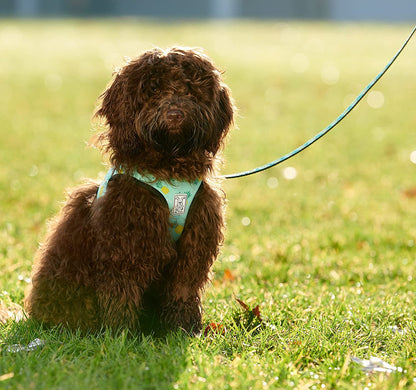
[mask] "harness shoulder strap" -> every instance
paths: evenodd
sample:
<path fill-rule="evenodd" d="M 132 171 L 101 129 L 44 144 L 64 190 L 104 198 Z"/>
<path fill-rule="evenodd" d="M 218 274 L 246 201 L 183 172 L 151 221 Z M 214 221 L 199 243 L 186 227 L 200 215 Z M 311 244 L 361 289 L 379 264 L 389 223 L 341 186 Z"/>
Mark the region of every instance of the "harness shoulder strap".
<path fill-rule="evenodd" d="M 201 185 L 202 180 L 198 179 L 192 182 L 185 181 L 181 181 L 173 179 L 169 181 L 157 180 L 153 175 L 141 175 L 135 170 L 131 175 L 141 183 L 143 183 L 155 190 L 165 199 L 170 212 L 170 225 L 169 227 L 171 235 L 174 241 L 177 241 L 180 237 L 184 228 L 187 216 L 191 205 Z M 122 169 L 111 168 L 107 173 L 97 192 L 97 198 L 102 197 L 106 192 L 108 183 L 115 174 L 125 174 Z"/>

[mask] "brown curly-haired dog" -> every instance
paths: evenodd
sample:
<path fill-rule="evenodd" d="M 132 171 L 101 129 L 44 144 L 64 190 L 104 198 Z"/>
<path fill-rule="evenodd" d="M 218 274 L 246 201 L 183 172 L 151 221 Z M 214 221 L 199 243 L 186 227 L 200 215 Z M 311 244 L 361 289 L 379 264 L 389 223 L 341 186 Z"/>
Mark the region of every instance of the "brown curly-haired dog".
<path fill-rule="evenodd" d="M 72 329 L 95 330 L 104 327 L 140 330 L 139 318 L 144 307 L 149 306 L 157 313 L 161 323 L 171 328 L 181 328 L 195 333 L 201 330 L 201 293 L 209 278 L 209 273 L 223 239 L 224 218 L 224 195 L 212 179 L 219 151 L 233 119 L 233 106 L 229 89 L 222 81 L 220 73 L 209 58 L 197 50 L 180 48 L 166 50 L 156 49 L 148 51 L 131 61 L 118 71 L 109 87 L 104 93 L 96 115 L 106 121 L 107 129 L 100 136 L 105 152 L 109 153 L 114 168 L 100 197 L 96 195 L 100 184 L 90 182 L 73 190 L 60 214 L 52 223 L 44 243 L 39 249 L 32 274 L 32 283 L 25 297 L 25 308 L 29 316 L 47 324 L 61 324 Z M 182 234 L 172 239 L 172 212 L 158 190 L 152 188 L 160 181 L 164 183 L 201 183 L 193 199 Z M 151 179 L 143 182 L 138 175 Z"/>

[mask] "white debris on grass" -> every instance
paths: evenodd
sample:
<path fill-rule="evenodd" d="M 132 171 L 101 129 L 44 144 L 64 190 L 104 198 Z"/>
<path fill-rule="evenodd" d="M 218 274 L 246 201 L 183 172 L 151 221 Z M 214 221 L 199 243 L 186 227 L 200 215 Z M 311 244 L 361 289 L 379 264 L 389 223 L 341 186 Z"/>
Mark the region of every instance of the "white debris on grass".
<path fill-rule="evenodd" d="M 28 345 L 14 344 L 8 347 L 7 347 L 6 351 L 9 352 L 13 353 L 24 352 L 29 352 L 34 350 L 40 347 L 43 347 L 46 343 L 46 341 L 38 338 L 36 338 L 36 339 L 29 343 Z"/>
<path fill-rule="evenodd" d="M 406 334 L 408 330 L 400 328 L 396 325 L 393 326 L 388 326 L 388 329 L 394 333 L 396 333 L 402 335 Z"/>
<path fill-rule="evenodd" d="M 0 294 L 0 323 L 6 324 L 9 320 L 17 322 L 21 321 L 25 319 L 25 316 L 22 308 L 19 304 L 12 303 L 8 297 L 3 301 L 1 298 L 1 296 L 6 296 L 5 292 L 1 293 L 3 294 Z"/>
<path fill-rule="evenodd" d="M 351 359 L 354 363 L 359 364 L 364 372 L 371 373 L 377 372 L 384 373 L 403 372 L 403 369 L 400 367 L 396 367 L 391 365 L 377 357 L 372 357 L 368 360 L 362 359 L 355 357 L 351 357 Z"/>

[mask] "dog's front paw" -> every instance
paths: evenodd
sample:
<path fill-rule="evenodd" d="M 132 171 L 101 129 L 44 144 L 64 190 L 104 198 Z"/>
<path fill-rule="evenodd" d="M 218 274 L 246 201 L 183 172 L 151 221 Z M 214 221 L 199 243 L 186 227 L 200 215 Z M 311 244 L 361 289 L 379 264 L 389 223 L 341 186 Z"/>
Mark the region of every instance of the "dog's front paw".
<path fill-rule="evenodd" d="M 202 329 L 202 315 L 200 301 L 199 297 L 194 297 L 185 301 L 181 300 L 167 303 L 163 308 L 162 315 L 162 319 L 170 329 L 182 329 L 192 335 L 196 335 L 200 333 Z"/>

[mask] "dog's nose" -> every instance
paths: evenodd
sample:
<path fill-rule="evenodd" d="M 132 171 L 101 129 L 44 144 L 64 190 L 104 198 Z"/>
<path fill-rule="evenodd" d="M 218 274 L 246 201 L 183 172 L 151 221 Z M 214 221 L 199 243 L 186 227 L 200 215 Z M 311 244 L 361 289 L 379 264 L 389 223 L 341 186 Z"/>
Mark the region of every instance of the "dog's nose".
<path fill-rule="evenodd" d="M 172 109 L 167 112 L 167 119 L 170 121 L 174 121 L 178 122 L 183 120 L 184 118 L 184 114 L 181 110 L 177 109 Z"/>

